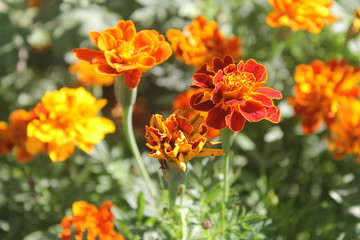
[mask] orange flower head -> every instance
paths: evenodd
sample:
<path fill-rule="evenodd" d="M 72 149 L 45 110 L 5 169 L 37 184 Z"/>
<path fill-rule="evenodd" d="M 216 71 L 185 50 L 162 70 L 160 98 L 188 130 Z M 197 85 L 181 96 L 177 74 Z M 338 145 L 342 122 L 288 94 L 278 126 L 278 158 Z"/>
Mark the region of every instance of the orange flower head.
<path fill-rule="evenodd" d="M 305 65 L 303 64 L 296 67 L 294 76 L 296 84 L 294 88 L 294 96 L 288 99 L 289 104 L 293 106 L 295 111 L 296 116 L 303 116 L 302 128 L 304 133 L 308 134 L 309 133 L 315 132 L 323 121 L 329 126 L 334 120 L 340 105 L 349 98 L 357 98 L 360 94 L 360 89 L 357 85 L 360 80 L 360 68 L 348 66 L 346 60 L 342 60 L 330 59 L 327 63 L 317 60 L 313 61 L 310 65 Z"/>
<path fill-rule="evenodd" d="M 106 103 L 106 99 L 97 100 L 87 91 L 84 88 L 80 87 L 75 89 L 67 88 L 63 88 L 57 91 L 49 91 L 43 96 L 42 101 L 34 108 L 33 113 L 36 117 L 27 125 L 27 133 L 28 137 L 35 139 L 42 143 L 46 146 L 46 151 L 49 155 L 52 161 L 61 161 L 66 159 L 74 152 L 74 144 L 86 152 L 90 152 L 96 144 L 103 140 L 105 134 L 115 132 L 115 127 L 113 122 L 106 118 L 97 116 L 98 111 L 104 107 Z"/>
<path fill-rule="evenodd" d="M 15 157 L 19 162 L 25 163 L 31 161 L 34 155 L 38 154 L 42 150 L 41 146 L 34 144 L 32 148 L 31 145 L 32 143 L 36 143 L 37 141 L 28 137 L 27 132 L 27 127 L 30 121 L 32 121 L 34 117 L 32 113 L 27 111 L 23 109 L 19 109 L 14 111 L 10 114 L 9 119 L 8 134 L 9 140 L 12 144 L 14 148 L 15 153 Z"/>
<path fill-rule="evenodd" d="M 357 155 L 357 163 L 360 164 L 360 105 L 360 101 L 356 99 L 348 99 L 348 101 L 339 107 L 336 121 L 330 125 L 329 129 L 332 136 L 328 140 L 330 141 L 329 150 L 334 152 L 334 159 L 341 159 L 344 155 L 348 154 L 352 154 Z"/>
<path fill-rule="evenodd" d="M 155 65 L 162 63 L 170 57 L 171 53 L 171 49 L 170 44 L 166 42 L 164 36 L 153 30 L 143 30 L 137 33 L 133 22 L 129 20 L 128 21 L 120 20 L 115 27 L 106 29 L 102 33 L 95 31 L 90 32 L 90 37 L 93 42 L 101 51 L 79 48 L 73 50 L 74 54 L 78 59 L 86 61 L 96 65 L 96 72 L 110 76 L 125 75 L 125 83 L 128 88 L 133 89 L 138 85 L 142 73 L 148 70 Z"/>
<path fill-rule="evenodd" d="M 176 112 L 169 116 L 165 121 L 161 115 L 156 114 L 152 116 L 149 126 L 146 126 L 146 137 L 148 141 L 146 145 L 152 150 L 149 156 L 159 159 L 161 164 L 165 171 L 165 178 L 166 176 L 166 162 L 175 163 L 184 173 L 186 170 L 186 162 L 189 161 L 195 157 L 214 156 L 219 156 L 224 154 L 222 149 L 217 149 L 207 148 L 204 146 L 214 144 L 216 143 L 208 142 L 205 137 L 207 132 L 207 127 L 202 124 L 204 118 L 198 114 L 190 121 L 183 117 L 180 112 Z"/>
<path fill-rule="evenodd" d="M 192 87 L 199 90 L 191 98 L 191 107 L 199 111 L 204 111 L 208 113 L 206 121 L 207 126 L 217 129 L 222 129 L 228 126 L 233 131 L 241 131 L 244 127 L 245 121 L 256 122 L 265 119 L 278 124 L 280 117 L 280 113 L 278 108 L 274 105 L 273 100 L 282 98 L 282 93 L 271 88 L 261 86 L 265 84 L 267 76 L 266 67 L 251 59 L 245 62 L 234 62 L 231 56 L 226 56 L 223 60 L 219 58 L 214 58 L 212 67 L 207 68 L 206 64 L 196 71 L 193 77 L 194 82 Z"/>
<path fill-rule="evenodd" d="M 329 9 L 334 3 L 330 0 L 318 0 L 314 1 L 310 0 L 268 0 L 274 9 L 274 11 L 268 14 L 266 21 L 269 26 L 274 27 L 278 27 L 285 26 L 290 27 L 293 31 L 302 30 L 306 30 L 312 33 L 319 33 L 322 29 L 325 24 L 330 24 L 336 21 L 338 19 L 331 14 Z"/>
<path fill-rule="evenodd" d="M 241 42 L 239 37 L 231 37 L 230 39 L 226 39 L 221 31 L 220 31 L 216 22 L 212 21 L 207 22 L 204 16 L 200 16 L 193 20 L 191 24 L 185 27 L 183 31 L 172 29 L 167 31 L 166 35 L 170 42 L 173 50 L 176 56 L 187 64 L 198 67 L 205 63 L 210 63 L 214 57 L 223 57 L 226 55 L 230 55 L 236 58 L 241 58 L 240 52 Z"/>
<path fill-rule="evenodd" d="M 99 209 L 95 206 L 84 201 L 78 201 L 73 203 L 72 208 L 73 216 L 67 216 L 62 219 L 61 225 L 63 232 L 58 236 L 63 240 L 71 240 L 71 227 L 74 227 L 75 231 L 75 240 L 82 240 L 84 232 L 87 230 L 87 240 L 94 240 L 98 238 L 100 240 L 124 240 L 124 238 L 121 234 L 114 232 L 114 226 L 113 222 L 114 216 L 110 209 L 113 205 L 111 202 L 107 201 L 102 204 Z"/>
<path fill-rule="evenodd" d="M 108 86 L 114 83 L 114 77 L 97 73 L 95 70 L 95 66 L 85 61 L 78 61 L 70 66 L 69 68 L 69 72 L 75 74 L 76 74 L 78 80 L 82 83 L 86 85 L 99 85 Z"/>
<path fill-rule="evenodd" d="M 198 114 L 202 115 L 204 117 L 203 124 L 207 124 L 205 120 L 207 115 L 207 112 L 200 112 L 192 108 L 191 109 L 190 102 L 191 96 L 196 93 L 196 89 L 190 89 L 180 94 L 174 99 L 173 104 L 173 111 L 179 110 L 184 111 L 183 116 L 189 120 L 190 120 L 195 116 Z M 220 134 L 220 131 L 211 127 L 208 127 L 208 131 L 206 136 L 210 139 L 212 139 L 216 137 Z"/>

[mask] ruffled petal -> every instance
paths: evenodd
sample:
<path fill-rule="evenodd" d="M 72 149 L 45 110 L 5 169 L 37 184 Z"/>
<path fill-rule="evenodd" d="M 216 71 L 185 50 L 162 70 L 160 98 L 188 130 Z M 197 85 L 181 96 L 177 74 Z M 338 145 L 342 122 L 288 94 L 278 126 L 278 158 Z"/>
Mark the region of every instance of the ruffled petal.
<path fill-rule="evenodd" d="M 206 122 L 208 126 L 217 129 L 222 129 L 226 127 L 227 126 L 226 123 L 225 119 L 228 114 L 229 114 L 229 110 L 226 110 L 222 108 L 221 104 L 219 104 L 208 112 L 208 116 L 207 117 Z"/>
<path fill-rule="evenodd" d="M 260 104 L 256 102 L 250 101 L 248 101 L 244 104 L 240 105 L 240 111 L 241 113 L 246 119 L 247 120 L 251 122 L 256 122 L 261 120 L 265 118 L 266 116 L 266 112 L 265 107 Z"/>
<path fill-rule="evenodd" d="M 226 116 L 226 120 L 227 124 L 232 131 L 239 131 L 243 130 L 246 120 L 243 116 L 239 111 L 237 108 L 235 108 L 230 115 Z"/>
<path fill-rule="evenodd" d="M 265 87 L 260 87 L 262 88 L 255 89 L 254 92 L 261 93 L 265 95 L 266 95 L 272 99 L 281 99 L 282 97 L 282 96 L 281 92 L 278 91 L 271 88 Z"/>

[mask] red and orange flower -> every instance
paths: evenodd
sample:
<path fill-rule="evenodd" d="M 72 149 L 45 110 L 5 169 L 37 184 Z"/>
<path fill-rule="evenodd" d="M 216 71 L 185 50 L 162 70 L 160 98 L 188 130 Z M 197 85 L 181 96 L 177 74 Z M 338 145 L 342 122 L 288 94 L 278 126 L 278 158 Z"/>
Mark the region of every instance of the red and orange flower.
<path fill-rule="evenodd" d="M 275 10 L 269 14 L 266 20 L 267 24 L 272 27 L 278 27 L 285 26 L 290 27 L 293 31 L 302 30 L 306 30 L 312 33 L 319 33 L 322 29 L 325 24 L 330 24 L 336 21 L 338 19 L 333 15 L 332 15 L 329 9 L 334 3 L 330 0 L 318 0 L 314 1 L 308 0 L 267 0 Z"/>
<path fill-rule="evenodd" d="M 303 116 L 302 128 L 304 133 L 311 133 L 317 130 L 320 125 L 324 120 L 327 125 L 330 125 L 335 119 L 338 109 L 341 104 L 346 104 L 349 98 L 356 98 L 360 96 L 360 88 L 358 84 L 360 81 L 360 68 L 347 65 L 347 60 L 342 60 L 330 59 L 327 63 L 317 60 L 313 61 L 310 65 L 305 65 L 303 64 L 296 67 L 294 76 L 296 84 L 294 88 L 295 95 L 288 99 L 289 104 L 293 106 L 295 111 L 296 116 Z"/>
<path fill-rule="evenodd" d="M 111 212 L 111 208 L 113 205 L 111 202 L 107 201 L 102 204 L 99 209 L 95 206 L 84 201 L 78 201 L 73 203 L 72 208 L 73 216 L 67 216 L 62 219 L 61 226 L 63 232 L 59 234 L 59 238 L 63 240 L 71 240 L 71 227 L 73 227 L 75 231 L 75 239 L 80 240 L 84 239 L 83 236 L 87 230 L 87 240 L 93 240 L 97 239 L 102 240 L 124 240 L 124 237 L 120 234 L 115 232 L 113 223 L 114 217 L 113 213 Z"/>
<path fill-rule="evenodd" d="M 146 134 L 145 136 L 148 140 L 147 146 L 152 150 L 149 156 L 159 159 L 161 166 L 165 172 L 164 174 L 166 178 L 167 169 L 166 164 L 169 163 L 175 163 L 184 173 L 186 170 L 186 162 L 187 162 L 196 157 L 213 156 L 219 156 L 224 154 L 222 149 L 205 148 L 208 145 L 216 144 L 206 140 L 207 128 L 203 123 L 203 117 L 198 114 L 189 121 L 188 119 L 181 115 L 181 112 L 177 111 L 164 120 L 162 116 L 157 114 L 153 115 L 150 121 L 150 126 L 146 126 Z"/>
<path fill-rule="evenodd" d="M 241 42 L 239 37 L 231 37 L 230 39 L 226 39 L 221 31 L 220 31 L 216 22 L 212 21 L 207 22 L 204 16 L 200 16 L 193 20 L 191 24 L 185 27 L 183 31 L 175 29 L 171 29 L 167 31 L 166 35 L 170 42 L 175 55 L 187 64 L 198 67 L 205 63 L 210 63 L 214 57 L 223 57 L 226 55 L 230 55 L 236 58 L 241 58 L 240 52 Z"/>
<path fill-rule="evenodd" d="M 360 164 L 360 107 L 360 101 L 356 99 L 350 99 L 344 105 L 340 106 L 338 112 L 336 121 L 330 125 L 329 129 L 332 136 L 328 140 L 330 141 L 329 150 L 334 152 L 334 158 L 339 159 L 343 158 L 346 154 L 352 154 L 357 155 L 357 163 Z"/>
<path fill-rule="evenodd" d="M 204 65 L 196 71 L 193 77 L 195 81 L 192 87 L 199 90 L 191 98 L 191 107 L 199 111 L 204 111 L 209 112 L 205 124 L 216 129 L 222 129 L 228 126 L 233 131 L 241 131 L 244 127 L 245 121 L 256 122 L 265 119 L 275 123 L 279 122 L 280 118 L 280 113 L 278 108 L 274 105 L 273 100 L 282 98 L 282 94 L 278 91 L 268 87 L 261 87 L 266 83 L 267 74 L 265 66 L 262 65 L 253 60 L 234 62 L 231 56 L 226 56 L 223 60 L 219 58 L 214 58 L 211 69 Z"/>
<path fill-rule="evenodd" d="M 137 86 L 143 73 L 155 65 L 162 63 L 170 57 L 171 53 L 171 49 L 170 44 L 166 42 L 164 36 L 153 30 L 143 30 L 137 33 L 133 22 L 130 20 L 120 20 L 115 27 L 106 29 L 102 33 L 95 31 L 90 32 L 90 37 L 93 42 L 101 51 L 79 48 L 73 50 L 74 54 L 78 59 L 86 61 L 96 65 L 96 72 L 112 76 L 123 75 L 125 76 L 125 83 L 128 88 L 133 89 Z"/>

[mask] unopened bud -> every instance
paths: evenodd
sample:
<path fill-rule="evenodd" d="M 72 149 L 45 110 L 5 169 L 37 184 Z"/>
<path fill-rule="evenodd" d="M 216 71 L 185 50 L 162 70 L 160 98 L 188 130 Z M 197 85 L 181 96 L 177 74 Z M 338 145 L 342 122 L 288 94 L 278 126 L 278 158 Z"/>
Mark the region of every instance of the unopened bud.
<path fill-rule="evenodd" d="M 212 226 L 211 222 L 209 220 L 205 220 L 202 224 L 203 229 L 210 229 Z"/>

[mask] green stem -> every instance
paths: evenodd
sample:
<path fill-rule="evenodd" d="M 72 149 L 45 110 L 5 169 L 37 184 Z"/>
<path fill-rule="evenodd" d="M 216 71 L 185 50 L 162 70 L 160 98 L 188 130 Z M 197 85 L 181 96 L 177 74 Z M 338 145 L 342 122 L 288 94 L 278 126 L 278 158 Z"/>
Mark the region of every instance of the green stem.
<path fill-rule="evenodd" d="M 228 200 L 229 196 L 229 174 L 228 176 L 229 169 L 230 155 L 231 139 L 233 132 L 227 127 L 221 131 L 221 135 L 222 147 L 224 151 L 222 166 L 223 174 L 224 178 L 223 197 L 225 204 Z"/>
<path fill-rule="evenodd" d="M 122 108 L 123 114 L 123 118 L 122 120 L 125 136 L 131 151 L 136 161 L 142 175 L 152 196 L 156 198 L 157 194 L 155 188 L 151 179 L 146 169 L 138 147 L 134 133 L 132 121 L 132 117 L 133 109 L 136 99 L 137 93 L 137 88 L 131 90 L 124 84 L 124 80 L 122 76 L 116 78 L 114 87 L 115 91 L 115 95 L 117 100 L 120 104 Z"/>

